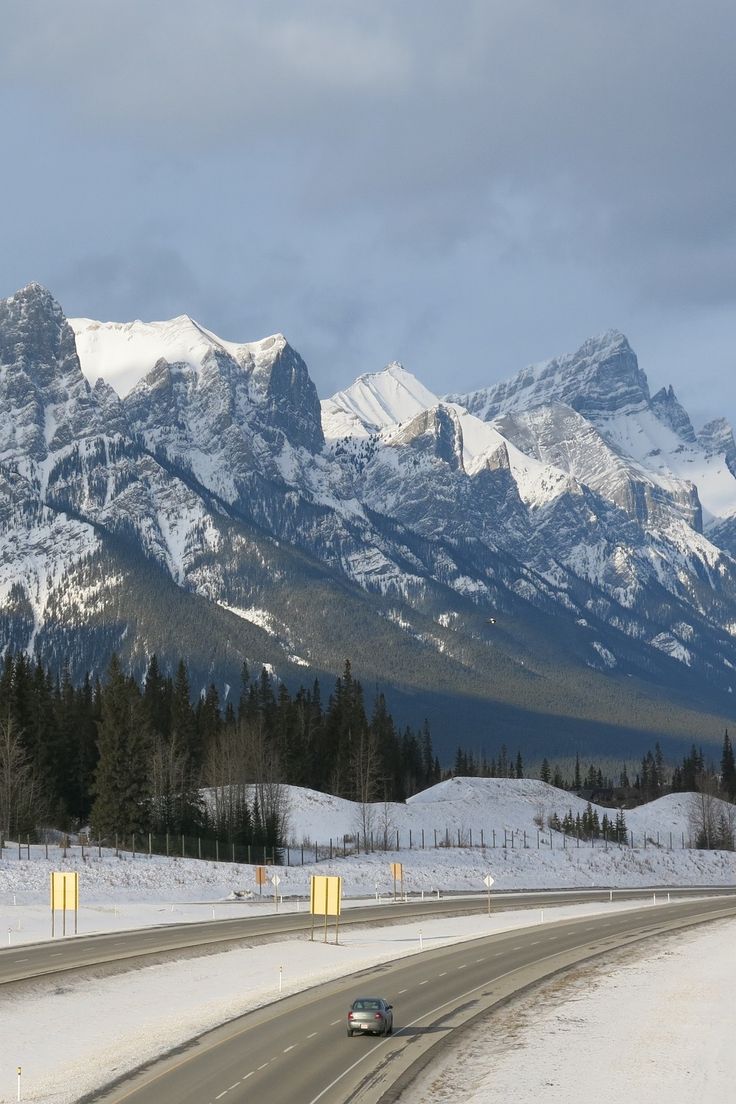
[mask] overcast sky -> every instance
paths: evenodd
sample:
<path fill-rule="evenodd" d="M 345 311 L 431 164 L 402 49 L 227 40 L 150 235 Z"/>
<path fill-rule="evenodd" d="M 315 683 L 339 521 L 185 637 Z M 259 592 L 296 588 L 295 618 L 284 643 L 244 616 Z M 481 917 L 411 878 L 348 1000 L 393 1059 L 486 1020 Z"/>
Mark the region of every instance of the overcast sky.
<path fill-rule="evenodd" d="M 0 201 L 0 297 L 35 279 L 49 286 L 68 314 L 118 320 L 155 319 L 186 312 L 226 339 L 252 340 L 280 330 L 303 355 L 322 396 L 397 358 L 435 391 L 465 390 L 504 378 L 529 363 L 576 348 L 588 336 L 615 326 L 627 333 L 654 390 L 671 382 L 697 423 L 724 411 L 736 422 L 736 143 L 734 134 L 736 7 L 731 0 L 446 0 L 263 0 L 2 0 L 0 7 Z"/>

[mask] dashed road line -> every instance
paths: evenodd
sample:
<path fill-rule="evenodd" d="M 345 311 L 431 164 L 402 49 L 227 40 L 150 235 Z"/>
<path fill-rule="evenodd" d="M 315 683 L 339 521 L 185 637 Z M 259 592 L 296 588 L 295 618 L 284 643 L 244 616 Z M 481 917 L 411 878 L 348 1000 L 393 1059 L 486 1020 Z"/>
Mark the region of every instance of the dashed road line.
<path fill-rule="evenodd" d="M 283 1050 L 284 1055 L 285 1054 L 289 1052 L 294 1048 L 296 1044 L 293 1044 Z"/>
<path fill-rule="evenodd" d="M 318 1033 L 317 1032 L 313 1032 L 307 1036 L 307 1039 L 310 1039 L 315 1037 Z"/>

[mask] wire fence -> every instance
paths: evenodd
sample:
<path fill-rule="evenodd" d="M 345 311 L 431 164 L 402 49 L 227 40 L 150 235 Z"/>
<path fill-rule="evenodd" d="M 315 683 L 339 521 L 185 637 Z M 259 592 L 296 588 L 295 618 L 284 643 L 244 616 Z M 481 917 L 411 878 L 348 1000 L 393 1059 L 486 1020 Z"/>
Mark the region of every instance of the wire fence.
<path fill-rule="evenodd" d="M 3 859 L 66 858 L 77 856 L 86 861 L 111 857 L 128 858 L 164 856 L 174 859 L 190 859 L 220 863 L 281 866 L 303 866 L 363 854 L 393 851 L 444 849 L 512 850 L 568 850 L 586 848 L 608 851 L 614 849 L 671 851 L 696 848 L 692 836 L 673 832 L 636 835 L 633 831 L 603 833 L 596 835 L 545 830 L 467 828 L 447 825 L 442 829 L 391 830 L 357 832 L 319 841 L 308 840 L 275 845 L 238 843 L 209 836 L 193 836 L 175 833 L 123 833 L 97 841 L 84 837 L 70 837 L 57 833 L 39 833 L 36 839 L 27 834 L 25 840 L 5 841 L 0 838 L 0 855 Z"/>

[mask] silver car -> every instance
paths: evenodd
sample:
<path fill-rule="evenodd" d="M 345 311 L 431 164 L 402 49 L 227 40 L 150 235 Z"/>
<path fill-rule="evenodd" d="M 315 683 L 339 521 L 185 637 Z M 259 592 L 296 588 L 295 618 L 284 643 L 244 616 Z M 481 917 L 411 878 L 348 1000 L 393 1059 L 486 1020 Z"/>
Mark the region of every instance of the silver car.
<path fill-rule="evenodd" d="M 393 1031 L 393 1012 L 392 1005 L 382 998 L 365 997 L 354 1000 L 347 1014 L 347 1035 L 351 1036 L 356 1032 L 383 1035 L 390 1035 Z"/>

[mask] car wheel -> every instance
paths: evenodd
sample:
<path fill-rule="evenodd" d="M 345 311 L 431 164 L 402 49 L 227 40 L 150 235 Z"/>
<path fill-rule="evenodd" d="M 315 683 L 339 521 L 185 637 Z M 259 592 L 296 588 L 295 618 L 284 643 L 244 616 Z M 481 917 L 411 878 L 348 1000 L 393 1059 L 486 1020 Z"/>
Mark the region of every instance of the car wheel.
<path fill-rule="evenodd" d="M 352 1030 L 348 1028 L 347 1031 L 347 1035 L 348 1037 L 352 1037 L 353 1036 L 353 1032 Z"/>

